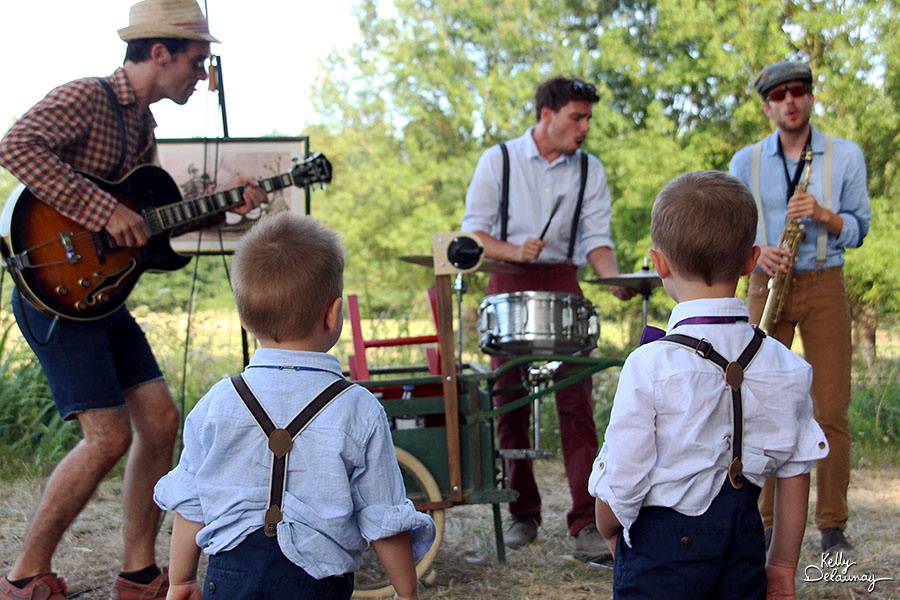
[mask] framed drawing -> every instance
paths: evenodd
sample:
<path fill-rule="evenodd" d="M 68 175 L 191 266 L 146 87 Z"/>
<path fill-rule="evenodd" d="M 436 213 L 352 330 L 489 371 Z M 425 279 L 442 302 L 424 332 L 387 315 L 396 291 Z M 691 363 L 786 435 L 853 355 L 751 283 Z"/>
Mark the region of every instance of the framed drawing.
<path fill-rule="evenodd" d="M 161 166 L 171 175 L 186 199 L 209 194 L 215 191 L 238 186 L 240 177 L 256 179 L 267 178 L 291 171 L 295 159 L 302 159 L 309 155 L 309 137 L 296 137 L 197 139 L 160 139 L 158 149 Z M 216 226 L 200 229 L 172 238 L 171 243 L 174 250 L 181 253 L 229 253 L 234 251 L 241 236 L 260 218 L 266 214 L 289 210 L 303 214 L 309 212 L 310 189 L 290 186 L 271 193 L 266 204 L 244 215 L 226 211 L 226 221 Z"/>

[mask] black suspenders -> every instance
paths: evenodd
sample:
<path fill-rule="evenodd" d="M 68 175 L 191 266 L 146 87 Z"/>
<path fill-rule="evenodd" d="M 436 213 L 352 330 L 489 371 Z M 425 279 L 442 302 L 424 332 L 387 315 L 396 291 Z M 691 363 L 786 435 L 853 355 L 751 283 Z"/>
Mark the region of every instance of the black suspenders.
<path fill-rule="evenodd" d="M 742 435 L 743 431 L 742 402 L 740 387 L 743 381 L 744 372 L 760 348 L 762 341 L 766 336 L 760 329 L 754 326 L 754 336 L 750 342 L 735 362 L 730 362 L 717 352 L 709 341 L 681 334 L 669 334 L 656 341 L 669 341 L 690 349 L 703 358 L 711 361 L 723 370 L 727 385 L 731 388 L 732 396 L 733 419 L 732 460 L 728 469 L 728 477 L 731 484 L 735 489 L 740 489 L 742 485 Z"/>
<path fill-rule="evenodd" d="M 273 452 L 273 459 L 269 495 L 269 506 L 264 517 L 264 534 L 269 537 L 275 537 L 277 533 L 277 525 L 282 519 L 283 499 L 287 476 L 286 471 L 288 455 L 292 447 L 294 438 L 341 393 L 354 384 L 344 379 L 339 379 L 329 386 L 314 399 L 284 428 L 277 428 L 244 380 L 239 374 L 230 378 L 233 386 L 267 437 L 269 449 Z"/>
<path fill-rule="evenodd" d="M 500 241 L 506 241 L 509 215 L 509 190 L 510 162 L 508 150 L 505 143 L 500 143 L 503 161 L 502 180 L 500 207 Z M 574 213 L 567 254 L 567 259 L 571 260 L 574 254 L 575 241 L 580 218 L 586 185 L 588 170 L 588 155 L 582 151 L 580 163 L 581 170 L 580 187 L 576 208 Z"/>

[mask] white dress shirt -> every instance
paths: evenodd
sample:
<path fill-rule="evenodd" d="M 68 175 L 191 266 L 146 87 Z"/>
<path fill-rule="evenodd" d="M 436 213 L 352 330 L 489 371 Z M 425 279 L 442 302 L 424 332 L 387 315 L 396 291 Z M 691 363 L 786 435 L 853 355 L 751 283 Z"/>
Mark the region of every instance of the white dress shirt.
<path fill-rule="evenodd" d="M 588 491 L 608 504 L 624 528 L 624 540 L 630 545 L 629 531 L 643 505 L 669 507 L 687 516 L 703 515 L 721 489 L 732 456 L 730 443 L 733 434 L 731 394 L 721 368 L 687 348 L 670 342 L 656 341 L 637 348 L 627 359 L 621 373 L 605 441 L 593 465 Z M 825 435 L 814 419 L 810 390 L 812 371 L 808 363 L 773 338 L 766 338 L 746 370 L 741 390 L 743 413 L 743 476 L 758 487 L 770 476 L 785 478 L 808 473 L 815 462 L 829 453 Z M 700 316 L 749 316 L 746 306 L 740 299 L 698 299 L 675 305 L 667 331 L 707 339 L 723 357 L 735 361 L 753 337 L 752 327 L 745 321 L 732 324 L 687 324 L 675 327 L 683 319 Z"/>
<path fill-rule="evenodd" d="M 537 262 L 561 262 L 566 260 L 573 219 L 579 194 L 581 177 L 581 150 L 569 156 L 564 154 L 551 163 L 540 155 L 529 128 L 525 134 L 506 143 L 510 160 L 507 242 L 521 246 L 529 237 L 538 237 L 548 220 L 557 197 L 561 195 L 562 200 L 544 239 L 545 245 Z M 462 230 L 469 232 L 482 231 L 500 239 L 500 203 L 502 192 L 502 152 L 499 145 L 489 148 L 480 158 L 466 195 L 466 210 L 462 223 Z M 598 247 L 615 248 L 610 233 L 611 199 L 603 166 L 596 157 L 588 154 L 588 171 L 583 203 L 572 261 L 577 265 L 585 265 L 587 253 Z"/>

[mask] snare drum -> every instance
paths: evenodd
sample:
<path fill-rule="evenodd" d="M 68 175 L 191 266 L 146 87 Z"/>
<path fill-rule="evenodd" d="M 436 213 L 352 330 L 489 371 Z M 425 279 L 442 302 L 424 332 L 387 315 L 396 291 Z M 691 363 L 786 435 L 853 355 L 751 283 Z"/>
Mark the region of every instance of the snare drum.
<path fill-rule="evenodd" d="M 592 303 L 580 296 L 572 294 L 536 291 L 526 291 L 490 295 L 483 300 L 479 308 L 479 333 L 480 347 L 485 353 L 499 355 L 531 355 L 574 354 L 589 351 L 596 347 L 600 331 L 600 316 Z"/>

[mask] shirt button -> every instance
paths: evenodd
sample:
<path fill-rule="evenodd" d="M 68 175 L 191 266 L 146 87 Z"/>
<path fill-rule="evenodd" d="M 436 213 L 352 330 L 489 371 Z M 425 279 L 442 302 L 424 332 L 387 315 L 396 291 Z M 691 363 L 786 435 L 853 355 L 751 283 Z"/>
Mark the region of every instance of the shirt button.
<path fill-rule="evenodd" d="M 210 594 L 214 594 L 216 591 L 216 586 L 215 582 L 211 581 L 210 581 L 208 585 L 208 590 Z"/>
<path fill-rule="evenodd" d="M 824 441 L 820 441 L 818 444 L 818 446 L 820 449 L 824 449 L 826 446 L 825 442 Z"/>
<path fill-rule="evenodd" d="M 599 469 L 601 469 L 601 470 L 605 468 L 605 464 L 604 462 L 600 462 L 598 465 Z"/>
<path fill-rule="evenodd" d="M 680 543 L 683 548 L 687 548 L 691 546 L 693 542 L 692 538 L 688 536 L 684 536 L 680 539 Z"/>

